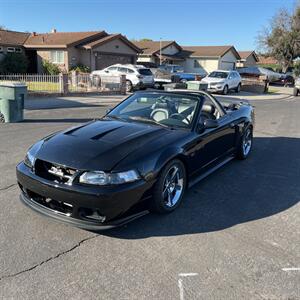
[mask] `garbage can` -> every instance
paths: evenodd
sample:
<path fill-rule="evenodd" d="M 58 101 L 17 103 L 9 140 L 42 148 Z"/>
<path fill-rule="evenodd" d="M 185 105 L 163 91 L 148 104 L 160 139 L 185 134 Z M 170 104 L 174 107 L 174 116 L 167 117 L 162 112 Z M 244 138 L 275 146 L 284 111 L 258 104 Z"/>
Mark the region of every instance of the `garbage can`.
<path fill-rule="evenodd" d="M 187 84 L 187 89 L 190 90 L 198 90 L 207 91 L 208 85 L 207 83 L 204 83 L 200 81 L 188 81 Z"/>
<path fill-rule="evenodd" d="M 6 122 L 6 123 L 23 121 L 24 117 L 24 102 L 27 95 L 27 86 L 22 83 L 0 83 L 0 122 Z"/>

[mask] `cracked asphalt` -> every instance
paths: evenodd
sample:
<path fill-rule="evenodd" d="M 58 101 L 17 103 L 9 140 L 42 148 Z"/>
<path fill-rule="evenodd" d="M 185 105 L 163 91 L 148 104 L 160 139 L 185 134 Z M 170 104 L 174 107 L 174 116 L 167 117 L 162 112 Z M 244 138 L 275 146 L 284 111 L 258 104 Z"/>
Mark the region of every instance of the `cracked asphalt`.
<path fill-rule="evenodd" d="M 27 102 L 26 121 L 22 123 L 0 125 L 0 223 L 0 299 L 147 299 L 195 299 L 300 299 L 300 260 L 300 97 L 281 100 L 251 100 L 256 110 L 256 126 L 253 152 L 247 161 L 233 161 L 201 182 L 187 193 L 183 205 L 172 214 L 163 216 L 150 214 L 123 227 L 112 230 L 94 233 L 68 226 L 38 215 L 21 204 L 18 198 L 19 192 L 15 177 L 15 166 L 24 156 L 27 148 L 37 140 L 51 133 L 102 115 L 106 109 L 120 99 L 92 97 L 86 98 L 72 98 L 66 99 L 33 100 Z M 297 268 L 288 271 L 283 268 Z"/>

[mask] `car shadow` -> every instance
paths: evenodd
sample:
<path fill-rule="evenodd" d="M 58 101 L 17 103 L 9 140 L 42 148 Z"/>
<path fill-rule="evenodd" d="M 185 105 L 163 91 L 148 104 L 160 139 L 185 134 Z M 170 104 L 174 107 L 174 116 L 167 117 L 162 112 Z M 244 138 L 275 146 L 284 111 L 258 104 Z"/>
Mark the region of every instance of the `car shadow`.
<path fill-rule="evenodd" d="M 188 234 L 214 232 L 244 223 L 269 217 L 284 211 L 297 204 L 300 199 L 300 187 L 299 183 L 300 173 L 300 138 L 274 137 L 256 137 L 254 141 L 254 148 L 248 159 L 243 161 L 235 160 L 211 175 L 188 191 L 182 204 L 176 211 L 167 215 L 150 214 L 122 227 L 102 232 L 100 234 L 123 239 L 139 239 L 156 236 L 172 236 Z"/>

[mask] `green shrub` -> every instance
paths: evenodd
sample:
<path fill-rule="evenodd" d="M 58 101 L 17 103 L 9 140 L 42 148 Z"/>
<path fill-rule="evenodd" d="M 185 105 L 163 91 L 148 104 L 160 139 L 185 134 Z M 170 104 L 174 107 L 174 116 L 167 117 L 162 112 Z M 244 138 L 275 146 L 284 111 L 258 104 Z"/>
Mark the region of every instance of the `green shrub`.
<path fill-rule="evenodd" d="M 43 60 L 42 64 L 43 66 L 43 70 L 45 74 L 56 75 L 60 73 L 61 73 L 61 72 L 58 66 L 57 65 L 50 62 L 46 60 Z"/>
<path fill-rule="evenodd" d="M 0 63 L 0 73 L 6 74 L 7 73 L 26 73 L 28 66 L 29 63 L 27 57 L 22 53 L 7 53 L 4 57 L 2 61 Z"/>
<path fill-rule="evenodd" d="M 87 66 L 80 64 L 77 65 L 71 68 L 71 71 L 75 71 L 83 73 L 88 73 L 90 72 L 90 68 Z"/>

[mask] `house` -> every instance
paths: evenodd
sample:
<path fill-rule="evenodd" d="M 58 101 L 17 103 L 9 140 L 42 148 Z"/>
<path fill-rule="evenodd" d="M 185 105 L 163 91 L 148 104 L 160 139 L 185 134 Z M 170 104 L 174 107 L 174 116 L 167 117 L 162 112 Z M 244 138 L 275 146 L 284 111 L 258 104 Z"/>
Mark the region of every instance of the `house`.
<path fill-rule="evenodd" d="M 177 64 L 185 59 L 180 55 L 182 48 L 174 41 L 160 41 L 144 40 L 142 41 L 135 41 L 134 44 L 143 51 L 138 56 L 137 62 L 142 64 L 143 63 L 152 63 L 158 65 L 162 63 L 167 64 Z"/>
<path fill-rule="evenodd" d="M 182 57 L 185 57 L 183 64 L 182 64 L 186 72 L 197 73 L 202 74 L 206 74 L 218 69 L 227 70 L 236 69 L 236 64 L 240 57 L 236 49 L 232 46 L 182 46 Z"/>
<path fill-rule="evenodd" d="M 44 59 L 58 65 L 62 71 L 67 72 L 74 66 L 81 64 L 89 67 L 91 71 L 104 68 L 115 63 L 135 63 L 140 49 L 121 34 L 109 34 L 104 31 L 78 32 L 58 32 L 54 29 L 51 33 L 43 33 L 39 34 L 34 32 L 25 40 L 24 47 L 31 58 L 36 61 L 36 71 L 42 74 L 43 70 L 42 63 Z"/>
<path fill-rule="evenodd" d="M 15 53 L 13 52 L 20 53 L 25 53 L 25 49 L 23 46 L 24 43 L 27 39 L 30 34 L 30 33 L 19 32 L 7 30 L 0 30 L 0 60 L 2 60 L 4 56 L 8 53 Z"/>
<path fill-rule="evenodd" d="M 255 66 L 259 61 L 259 59 L 255 51 L 238 51 L 239 55 L 240 55 L 241 59 L 237 61 L 237 67 L 248 67 Z"/>

